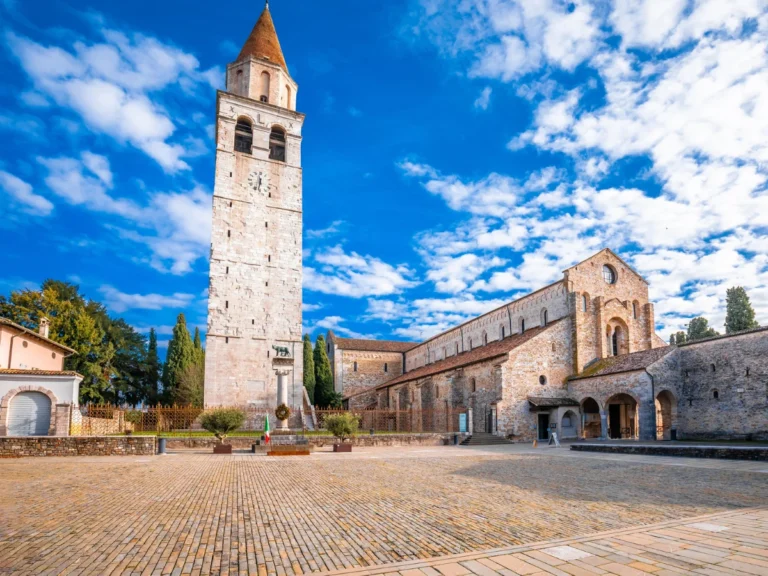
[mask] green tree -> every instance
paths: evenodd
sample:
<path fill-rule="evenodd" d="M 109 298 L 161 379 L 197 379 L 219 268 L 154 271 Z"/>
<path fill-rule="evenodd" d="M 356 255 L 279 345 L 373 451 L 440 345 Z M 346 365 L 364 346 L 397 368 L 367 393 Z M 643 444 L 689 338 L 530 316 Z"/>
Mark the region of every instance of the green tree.
<path fill-rule="evenodd" d="M 751 304 L 749 297 L 743 287 L 734 287 L 727 290 L 727 298 L 726 296 L 727 310 L 725 324 L 727 334 L 760 327 L 755 318 L 755 312 Z"/>
<path fill-rule="evenodd" d="M 195 327 L 193 342 L 194 347 L 196 356 L 198 361 L 204 363 L 204 359 L 205 355 L 204 349 L 202 345 L 200 332 L 199 327 Z"/>
<path fill-rule="evenodd" d="M 145 373 L 144 387 L 146 391 L 147 397 L 146 401 L 150 404 L 154 404 L 158 403 L 160 398 L 159 381 L 161 373 L 161 366 L 158 353 L 157 336 L 156 332 L 153 327 L 150 331 Z"/>
<path fill-rule="evenodd" d="M 110 317 L 103 304 L 85 298 L 75 284 L 49 279 L 43 282 L 39 290 L 20 290 L 11 292 L 10 297 L 0 296 L 0 315 L 35 331 L 42 317 L 47 317 L 51 323 L 49 334 L 50 338 L 75 350 L 76 354 L 65 359 L 64 369 L 78 371 L 84 378 L 80 386 L 80 402 L 136 403 L 147 400 L 147 388 L 144 377 L 147 359 L 146 339 L 122 319 Z"/>
<path fill-rule="evenodd" d="M 323 408 L 328 407 L 333 398 L 334 389 L 333 382 L 333 378 L 330 363 L 326 351 L 326 346 L 324 337 L 319 335 L 316 341 L 314 351 L 315 377 L 315 404 Z"/>
<path fill-rule="evenodd" d="M 303 340 L 303 382 L 310 400 L 310 403 L 315 404 L 315 388 L 316 384 L 315 375 L 315 367 L 311 340 L 309 334 L 305 334 Z"/>
<path fill-rule="evenodd" d="M 687 340 L 686 332 L 682 331 L 678 331 L 670 336 L 670 345 L 678 345 L 685 344 Z"/>
<path fill-rule="evenodd" d="M 202 408 L 204 403 L 204 362 L 199 360 L 186 366 L 180 373 L 177 387 L 174 391 L 174 396 L 173 401 L 180 405 L 199 407 Z"/>
<path fill-rule="evenodd" d="M 187 328 L 185 316 L 182 312 L 178 315 L 176 324 L 173 329 L 173 334 L 168 346 L 166 361 L 163 368 L 162 378 L 163 388 L 163 395 L 166 402 L 170 402 L 175 399 L 182 372 L 189 366 L 193 364 L 198 360 L 192 339 Z"/>
<path fill-rule="evenodd" d="M 702 317 L 696 317 L 691 320 L 687 326 L 686 340 L 690 342 L 720 335 L 717 331 L 710 327 L 706 318 Z"/>

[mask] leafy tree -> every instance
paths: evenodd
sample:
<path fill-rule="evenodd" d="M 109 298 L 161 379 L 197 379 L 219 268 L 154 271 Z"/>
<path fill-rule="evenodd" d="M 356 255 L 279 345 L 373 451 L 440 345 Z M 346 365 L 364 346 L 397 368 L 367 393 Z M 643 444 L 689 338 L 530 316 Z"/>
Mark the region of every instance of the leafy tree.
<path fill-rule="evenodd" d="M 727 307 L 725 326 L 727 334 L 760 327 L 755 318 L 755 312 L 751 304 L 749 297 L 743 287 L 734 287 L 727 290 L 727 295 L 726 299 Z"/>
<path fill-rule="evenodd" d="M 197 361 L 183 368 L 179 376 L 178 386 L 175 390 L 173 399 L 175 403 L 182 405 L 189 405 L 202 408 L 204 399 L 204 362 Z"/>
<path fill-rule="evenodd" d="M 150 329 L 147 357 L 145 367 L 144 388 L 146 392 L 147 400 L 148 404 L 155 404 L 159 402 L 160 398 L 159 381 L 161 373 L 161 365 L 158 354 L 157 335 L 154 328 Z"/>
<path fill-rule="evenodd" d="M 315 404 L 321 407 L 329 407 L 334 392 L 333 379 L 330 363 L 326 351 L 326 346 L 324 337 L 319 335 L 316 341 L 314 351 L 315 379 Z"/>
<path fill-rule="evenodd" d="M 687 333 L 683 331 L 679 331 L 671 336 L 670 340 L 671 344 L 675 345 L 679 345 L 687 343 Z"/>
<path fill-rule="evenodd" d="M 311 340 L 309 334 L 305 334 L 303 340 L 303 382 L 310 400 L 310 403 L 315 404 L 315 388 L 316 384 L 315 375 L 315 367 Z"/>
<path fill-rule="evenodd" d="M 245 421 L 245 413 L 239 409 L 225 408 L 218 408 L 203 413 L 200 418 L 201 425 L 206 430 L 212 433 L 223 443 L 228 435 L 242 427 Z"/>
<path fill-rule="evenodd" d="M 710 327 L 706 318 L 702 317 L 696 317 L 691 320 L 687 326 L 687 331 L 686 338 L 688 342 L 704 339 L 720 335 L 717 331 Z"/>
<path fill-rule="evenodd" d="M 167 356 L 162 375 L 163 393 L 165 400 L 169 402 L 175 399 L 181 376 L 185 369 L 197 361 L 197 356 L 192 339 L 187 328 L 185 316 L 182 312 L 177 318 L 177 322 L 173 329 L 173 334 L 168 346 Z"/>
<path fill-rule="evenodd" d="M 350 413 L 345 413 L 328 416 L 325 420 L 325 428 L 342 442 L 346 439 L 354 436 L 358 432 L 359 421 L 357 417 Z"/>
<path fill-rule="evenodd" d="M 75 350 L 76 354 L 65 359 L 64 369 L 78 371 L 84 378 L 80 386 L 80 402 L 138 403 L 147 400 L 149 392 L 145 376 L 147 358 L 146 339 L 123 320 L 110 317 L 105 307 L 101 303 L 86 299 L 75 284 L 49 279 L 43 282 L 39 290 L 14 290 L 9 297 L 0 296 L 0 315 L 33 330 L 37 329 L 42 318 L 47 317 L 51 323 L 49 335 L 52 339 Z"/>

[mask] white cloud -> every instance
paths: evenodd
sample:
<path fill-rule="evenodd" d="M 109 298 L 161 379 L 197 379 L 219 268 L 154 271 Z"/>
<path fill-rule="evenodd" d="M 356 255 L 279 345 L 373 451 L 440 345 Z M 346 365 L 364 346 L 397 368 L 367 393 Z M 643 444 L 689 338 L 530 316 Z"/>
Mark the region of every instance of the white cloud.
<path fill-rule="evenodd" d="M 427 279 L 435 283 L 435 287 L 438 292 L 456 294 L 468 288 L 469 284 L 489 269 L 500 267 L 505 264 L 505 260 L 498 257 L 485 257 L 469 253 L 456 257 L 436 257 L 428 263 L 430 269 L 427 273 Z"/>
<path fill-rule="evenodd" d="M 30 184 L 9 173 L 4 171 L 0 171 L 0 187 L 18 203 L 21 205 L 23 211 L 36 216 L 48 216 L 53 210 L 54 206 L 49 200 L 42 196 L 34 193 L 33 188 Z"/>
<path fill-rule="evenodd" d="M 341 232 L 346 222 L 342 220 L 335 220 L 327 228 L 312 230 L 307 230 L 305 234 L 307 238 L 314 239 L 320 239 L 335 236 Z"/>
<path fill-rule="evenodd" d="M 375 336 L 354 331 L 342 325 L 345 321 L 345 319 L 339 316 L 329 316 L 315 322 L 313 328 L 309 329 L 308 332 L 313 332 L 318 329 L 325 330 L 331 330 L 343 337 L 365 339 L 370 339 L 375 338 Z"/>
<path fill-rule="evenodd" d="M 487 110 L 489 106 L 490 102 L 490 98 L 492 93 L 492 89 L 489 85 L 483 89 L 481 93 L 475 101 L 474 106 L 476 109 Z"/>
<path fill-rule="evenodd" d="M 304 266 L 304 286 L 306 290 L 355 298 L 395 294 L 416 285 L 412 271 L 404 265 L 393 266 L 371 256 L 363 256 L 354 252 L 346 253 L 341 246 L 336 246 L 314 254 L 315 266 Z"/>
<path fill-rule="evenodd" d="M 186 308 L 195 298 L 193 294 L 177 293 L 171 295 L 149 294 L 131 294 L 125 293 L 109 285 L 103 285 L 100 290 L 104 297 L 106 305 L 110 310 L 116 313 L 121 313 L 131 309 L 154 310 L 161 310 L 169 308 Z"/>
<path fill-rule="evenodd" d="M 319 310 L 323 308 L 323 304 L 312 304 L 304 302 L 303 304 L 302 302 L 302 311 L 305 312 L 313 312 Z"/>
<path fill-rule="evenodd" d="M 36 96 L 31 102 L 40 102 L 39 95 L 43 95 L 62 107 L 70 109 L 77 113 L 91 130 L 110 135 L 120 142 L 126 142 L 146 153 L 170 173 L 190 168 L 182 157 L 191 155 L 181 144 L 169 142 L 176 129 L 169 112 L 150 97 L 154 93 L 172 86 L 180 88 L 183 94 L 193 95 L 198 86 L 216 84 L 216 71 L 201 71 L 195 57 L 156 39 L 136 34 L 131 36 L 112 30 L 103 30 L 104 42 L 91 44 L 81 41 L 75 42 L 72 52 L 57 46 L 45 46 L 13 33 L 6 33 L 7 44 L 33 82 Z"/>

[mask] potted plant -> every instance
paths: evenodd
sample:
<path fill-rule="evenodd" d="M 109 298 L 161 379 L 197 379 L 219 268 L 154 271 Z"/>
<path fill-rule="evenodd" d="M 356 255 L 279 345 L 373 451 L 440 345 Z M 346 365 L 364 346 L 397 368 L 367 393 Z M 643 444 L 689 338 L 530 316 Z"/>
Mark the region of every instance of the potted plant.
<path fill-rule="evenodd" d="M 232 454 L 232 445 L 223 443 L 228 435 L 242 427 L 245 421 L 245 416 L 244 412 L 238 409 L 230 408 L 217 408 L 205 412 L 201 415 L 200 420 L 202 427 L 206 430 L 213 433 L 220 442 L 214 446 L 213 454 Z"/>
<path fill-rule="evenodd" d="M 358 418 L 348 412 L 341 414 L 329 416 L 325 419 L 325 425 L 326 429 L 339 439 L 339 442 L 334 444 L 334 452 L 352 452 L 352 444 L 344 441 L 347 439 L 351 439 L 356 433 L 358 429 Z"/>

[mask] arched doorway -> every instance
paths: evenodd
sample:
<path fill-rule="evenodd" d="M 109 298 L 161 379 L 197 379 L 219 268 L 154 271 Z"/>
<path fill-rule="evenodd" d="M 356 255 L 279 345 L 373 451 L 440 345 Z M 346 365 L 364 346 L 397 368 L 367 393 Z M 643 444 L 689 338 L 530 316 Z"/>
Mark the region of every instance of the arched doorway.
<path fill-rule="evenodd" d="M 671 432 L 676 422 L 677 404 L 677 400 L 673 394 L 667 390 L 659 392 L 655 400 L 656 414 L 656 436 L 657 440 L 671 440 Z"/>
<path fill-rule="evenodd" d="M 608 436 L 612 439 L 637 439 L 639 434 L 638 411 L 638 406 L 636 401 L 632 396 L 622 393 L 613 396 L 607 400 L 606 404 Z"/>
<path fill-rule="evenodd" d="M 47 395 L 40 392 L 30 391 L 17 393 L 10 401 L 7 430 L 9 436 L 48 436 L 51 420 L 51 400 Z"/>
<path fill-rule="evenodd" d="M 588 396 L 581 404 L 582 420 L 582 436 L 585 438 L 601 438 L 600 407 L 596 400 Z"/>
<path fill-rule="evenodd" d="M 573 410 L 566 411 L 561 420 L 560 427 L 561 439 L 574 439 L 578 437 L 578 417 Z"/>
<path fill-rule="evenodd" d="M 629 353 L 629 328 L 621 318 L 615 317 L 609 321 L 606 327 L 606 340 L 607 352 L 606 356 L 617 356 Z"/>

